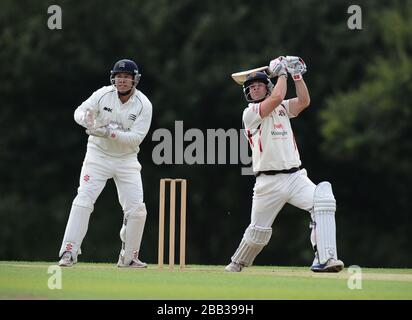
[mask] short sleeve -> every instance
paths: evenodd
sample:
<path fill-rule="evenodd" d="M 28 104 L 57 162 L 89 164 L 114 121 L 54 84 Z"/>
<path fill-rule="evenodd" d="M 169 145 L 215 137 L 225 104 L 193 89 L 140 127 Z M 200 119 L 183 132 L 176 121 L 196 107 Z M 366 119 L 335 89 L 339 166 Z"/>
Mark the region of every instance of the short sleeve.
<path fill-rule="evenodd" d="M 250 130 L 257 129 L 260 124 L 261 124 L 262 120 L 261 116 L 260 115 L 260 103 L 250 103 L 243 113 L 243 117 L 242 117 L 245 128 L 245 129 Z"/>
<path fill-rule="evenodd" d="M 294 114 L 290 112 L 289 105 L 290 100 L 289 99 L 287 100 L 283 100 L 281 104 L 282 105 L 283 105 L 287 112 L 289 118 L 294 118 L 297 116 L 295 115 Z"/>

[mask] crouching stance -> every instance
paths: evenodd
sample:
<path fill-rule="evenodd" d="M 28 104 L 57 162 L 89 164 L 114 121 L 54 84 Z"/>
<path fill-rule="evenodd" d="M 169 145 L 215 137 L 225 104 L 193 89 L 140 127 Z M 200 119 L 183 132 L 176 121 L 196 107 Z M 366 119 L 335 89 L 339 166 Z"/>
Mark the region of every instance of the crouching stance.
<path fill-rule="evenodd" d="M 251 73 L 243 84 L 243 88 L 246 99 L 249 104 L 243 113 L 243 121 L 245 129 L 252 151 L 253 170 L 256 177 L 252 207 L 251 222 L 246 230 L 239 246 L 231 259 L 231 263 L 224 270 L 232 272 L 239 272 L 245 267 L 252 265 L 255 258 L 269 242 L 272 234 L 272 225 L 276 217 L 285 204 L 289 203 L 310 213 L 312 220 L 311 226 L 312 230 L 310 238 L 316 256 L 310 269 L 315 272 L 338 272 L 342 270 L 345 264 L 337 258 L 335 218 L 336 203 L 330 182 L 322 182 L 316 185 L 307 177 L 307 171 L 303 169 L 290 121 L 309 105 L 310 99 L 308 91 L 302 75 L 306 70 L 306 66 L 302 59 L 295 57 L 280 57 L 271 61 L 268 72 L 257 72 Z M 294 80 L 297 97 L 288 100 L 284 100 L 287 88 L 287 71 Z M 274 87 L 269 77 L 278 77 Z"/>
<path fill-rule="evenodd" d="M 148 265 L 138 259 L 147 213 L 143 198 L 143 190 L 141 176 L 141 166 L 137 158 L 140 144 L 149 130 L 152 114 L 152 105 L 146 96 L 136 88 L 140 78 L 137 65 L 132 60 L 122 59 L 115 64 L 111 73 L 111 86 L 106 86 L 96 91 L 76 109 L 74 117 L 76 122 L 86 128 L 86 133 L 89 135 L 86 154 L 81 171 L 78 193 L 73 202 L 59 255 L 61 259 L 58 265 L 69 267 L 76 263 L 81 250 L 81 245 L 87 232 L 90 216 L 93 211 L 95 203 L 105 185 L 107 180 L 113 178 L 117 188 L 118 196 L 124 215 L 120 236 L 122 243 L 118 263 L 118 267 L 144 268 Z"/>

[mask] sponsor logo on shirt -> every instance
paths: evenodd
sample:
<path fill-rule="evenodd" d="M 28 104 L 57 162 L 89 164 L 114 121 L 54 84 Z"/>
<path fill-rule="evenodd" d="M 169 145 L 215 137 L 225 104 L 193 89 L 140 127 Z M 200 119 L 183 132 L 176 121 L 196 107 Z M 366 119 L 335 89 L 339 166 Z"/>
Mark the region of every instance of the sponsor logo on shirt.
<path fill-rule="evenodd" d="M 128 117 L 129 120 L 135 121 L 136 119 L 136 115 L 134 114 L 129 114 Z"/>
<path fill-rule="evenodd" d="M 273 128 L 271 131 L 271 136 L 275 138 L 281 137 L 283 138 L 287 135 L 287 131 L 284 128 L 283 124 L 282 123 L 276 124 L 278 123 L 274 123 Z"/>
<path fill-rule="evenodd" d="M 102 109 L 111 113 L 113 109 L 111 108 L 105 107 Z"/>

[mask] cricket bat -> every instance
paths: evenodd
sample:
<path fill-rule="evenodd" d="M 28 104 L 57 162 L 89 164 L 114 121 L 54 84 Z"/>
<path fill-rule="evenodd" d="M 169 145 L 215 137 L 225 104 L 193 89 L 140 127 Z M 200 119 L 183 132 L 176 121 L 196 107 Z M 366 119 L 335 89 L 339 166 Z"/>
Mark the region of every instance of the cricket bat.
<path fill-rule="evenodd" d="M 259 67 L 254 69 L 233 73 L 231 76 L 235 82 L 239 84 L 239 85 L 243 85 L 244 81 L 246 80 L 247 76 L 254 72 L 263 71 L 267 70 L 268 68 L 268 66 L 263 66 L 265 67 Z"/>

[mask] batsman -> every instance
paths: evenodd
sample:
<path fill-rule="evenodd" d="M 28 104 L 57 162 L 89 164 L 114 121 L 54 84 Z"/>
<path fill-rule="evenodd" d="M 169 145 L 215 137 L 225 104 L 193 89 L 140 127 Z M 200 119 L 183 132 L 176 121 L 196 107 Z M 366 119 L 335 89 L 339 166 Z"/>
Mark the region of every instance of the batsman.
<path fill-rule="evenodd" d="M 298 149 L 292 129 L 290 119 L 298 116 L 310 103 L 310 97 L 308 89 L 302 76 L 307 70 L 306 64 L 301 58 L 293 56 L 281 56 L 269 62 L 269 66 L 258 71 L 243 72 L 232 75 L 235 81 L 243 83 L 243 92 L 248 104 L 243 113 L 243 123 L 252 152 L 253 171 L 256 177 L 254 189 L 251 213 L 251 220 L 236 251 L 231 259 L 231 263 L 224 269 L 229 272 L 240 272 L 244 267 L 251 266 L 256 257 L 268 243 L 272 235 L 272 226 L 276 217 L 285 204 L 289 203 L 310 213 L 311 219 L 311 232 L 310 239 L 315 255 L 311 270 L 315 272 L 340 272 L 345 265 L 337 256 L 335 219 L 336 203 L 331 184 L 326 181 L 315 184 L 308 178 L 307 172 L 302 166 Z M 287 89 L 288 72 L 294 82 L 297 97 L 285 100 Z M 239 75 L 245 77 L 239 79 Z"/>
<path fill-rule="evenodd" d="M 126 58 L 116 62 L 111 72 L 110 79 L 111 85 L 103 87 L 96 91 L 75 110 L 74 118 L 77 123 L 85 128 L 88 136 L 87 150 L 80 175 L 80 183 L 77 195 L 73 201 L 62 244 L 59 255 L 62 259 L 58 262 L 60 266 L 70 267 L 78 261 L 78 256 L 81 252 L 82 242 L 87 232 L 90 216 L 94 209 L 95 202 L 102 191 L 108 179 L 113 178 L 118 192 L 118 198 L 123 210 L 123 222 L 120 232 L 120 236 L 122 243 L 117 267 L 143 268 L 147 267 L 146 263 L 139 260 L 139 252 L 147 214 L 145 204 L 143 200 L 143 190 L 141 176 L 141 166 L 137 157 L 140 145 L 148 132 L 151 123 L 152 113 L 152 105 L 148 98 L 136 87 L 139 82 L 141 75 L 135 62 Z"/>

